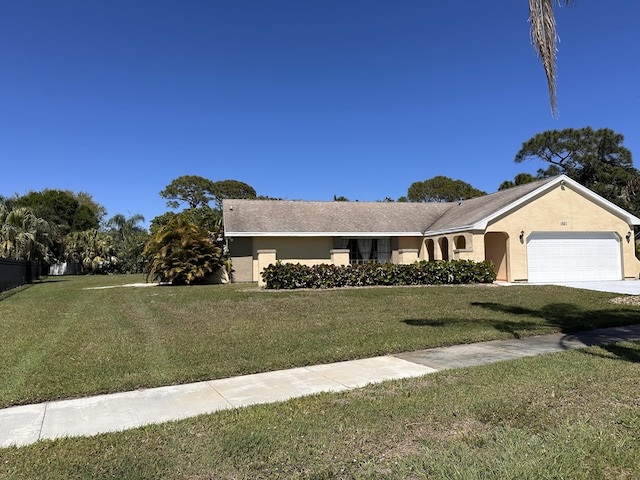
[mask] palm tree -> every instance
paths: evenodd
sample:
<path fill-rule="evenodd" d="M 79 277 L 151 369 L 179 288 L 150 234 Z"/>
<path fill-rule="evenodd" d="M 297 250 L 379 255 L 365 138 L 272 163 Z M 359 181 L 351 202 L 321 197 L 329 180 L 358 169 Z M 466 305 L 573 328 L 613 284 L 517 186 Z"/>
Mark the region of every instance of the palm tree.
<path fill-rule="evenodd" d="M 123 214 L 115 214 L 106 224 L 118 231 L 121 241 L 125 243 L 129 237 L 143 229 L 137 225 L 141 222 L 144 222 L 145 219 L 143 215 L 139 214 L 135 214 L 127 219 Z"/>
<path fill-rule="evenodd" d="M 115 254 L 115 250 L 112 237 L 106 233 L 96 229 L 91 229 L 80 232 L 73 232 L 67 235 L 65 255 L 67 261 L 82 265 L 84 273 L 109 273 L 118 265 L 119 259 Z"/>
<path fill-rule="evenodd" d="M 547 79 L 552 113 L 556 117 L 558 110 L 556 94 L 556 68 L 557 38 L 556 24 L 553 5 L 572 4 L 573 0 L 535 0 L 529 0 L 529 20 L 531 28 L 531 38 L 534 48 L 539 56 L 543 65 Z"/>
<path fill-rule="evenodd" d="M 144 261 L 141 255 L 148 237 L 146 230 L 137 224 L 144 221 L 144 216 L 139 214 L 135 214 L 128 218 L 121 214 L 116 214 L 107 222 L 107 226 L 110 227 L 109 234 L 113 237 L 115 244 L 118 259 L 120 260 L 118 269 L 120 273 L 142 273 Z"/>
<path fill-rule="evenodd" d="M 47 221 L 36 216 L 31 209 L 22 207 L 10 210 L 0 203 L 0 257 L 31 261 L 49 261 L 51 240 L 49 235 L 50 229 Z"/>

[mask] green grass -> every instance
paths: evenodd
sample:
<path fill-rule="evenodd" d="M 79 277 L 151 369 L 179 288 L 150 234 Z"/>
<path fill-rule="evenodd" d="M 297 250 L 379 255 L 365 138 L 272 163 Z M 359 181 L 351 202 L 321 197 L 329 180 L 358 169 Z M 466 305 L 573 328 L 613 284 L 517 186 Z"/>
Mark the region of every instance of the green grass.
<path fill-rule="evenodd" d="M 0 479 L 97 479 L 116 478 L 139 479 L 503 479 L 640 479 L 640 343 L 622 343 L 615 345 L 561 353 L 433 374 L 419 378 L 384 383 L 338 394 L 323 394 L 271 405 L 261 405 L 96 437 L 43 441 L 27 447 L 0 449 Z"/>
<path fill-rule="evenodd" d="M 566 332 L 605 326 L 640 323 L 639 309 L 607 302 L 616 295 L 549 286 L 480 286 L 406 287 L 284 292 L 260 291 L 249 285 L 222 285 L 182 287 L 121 288 L 90 290 L 84 288 L 138 282 L 140 277 L 114 276 L 54 278 L 0 298 L 0 328 L 3 333 L 0 354 L 0 407 L 55 399 L 217 378 L 311 364 L 324 363 L 451 344 L 518 337 L 560 331 Z"/>

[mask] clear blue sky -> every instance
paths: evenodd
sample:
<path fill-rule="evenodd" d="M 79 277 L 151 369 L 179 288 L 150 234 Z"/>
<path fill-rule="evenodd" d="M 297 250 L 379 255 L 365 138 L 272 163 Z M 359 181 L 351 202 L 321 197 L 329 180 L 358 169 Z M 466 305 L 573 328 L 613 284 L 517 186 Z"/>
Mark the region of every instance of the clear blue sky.
<path fill-rule="evenodd" d="M 0 194 L 8 196 L 51 187 L 88 192 L 113 215 L 141 213 L 149 220 L 168 210 L 158 192 L 180 175 L 199 175 L 213 180 L 236 179 L 252 185 L 259 194 L 290 199 L 331 200 L 334 194 L 362 201 L 402 197 L 412 182 L 443 174 L 491 193 L 502 181 L 524 171 L 535 173 L 542 163 L 514 164 L 513 158 L 523 142 L 542 130 L 585 127 L 610 128 L 625 136 L 625 145 L 640 159 L 640 1 L 581 1 L 558 11 L 559 44 L 558 77 L 559 118 L 551 118 L 545 75 L 530 45 L 527 0 L 435 2 L 420 0 L 19 0 L 0 3 Z"/>

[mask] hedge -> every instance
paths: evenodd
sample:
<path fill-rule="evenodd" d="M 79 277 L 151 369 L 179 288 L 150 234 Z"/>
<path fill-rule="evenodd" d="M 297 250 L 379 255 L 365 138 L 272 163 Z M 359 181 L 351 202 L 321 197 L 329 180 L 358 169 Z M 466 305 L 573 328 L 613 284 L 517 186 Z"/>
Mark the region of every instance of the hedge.
<path fill-rule="evenodd" d="M 493 265 L 490 261 L 477 262 L 466 260 L 445 261 L 438 260 L 429 262 L 422 261 L 411 264 L 382 264 L 372 263 L 341 266 L 322 264 L 311 266 L 299 264 L 277 262 L 266 267 L 261 274 L 267 289 L 292 289 L 303 288 L 320 289 L 344 287 L 365 286 L 435 285 L 481 283 L 492 283 L 496 278 Z"/>

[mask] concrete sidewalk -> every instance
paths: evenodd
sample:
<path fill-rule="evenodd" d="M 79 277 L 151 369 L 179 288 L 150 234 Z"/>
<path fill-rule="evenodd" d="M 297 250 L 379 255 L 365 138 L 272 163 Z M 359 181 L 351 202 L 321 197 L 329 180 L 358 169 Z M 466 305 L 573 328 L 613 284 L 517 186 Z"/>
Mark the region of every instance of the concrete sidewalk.
<path fill-rule="evenodd" d="M 629 340 L 640 340 L 640 324 L 571 334 L 555 334 L 518 339 L 494 341 L 432 349 L 387 356 L 249 375 L 231 378 L 75 399 L 12 407 L 0 410 L 0 447 L 28 445 L 42 439 L 51 439 L 68 436 L 82 436 L 123 430 L 150 424 L 182 419 L 221 410 L 279 401 L 324 392 L 338 392 L 388 380 L 420 376 L 445 369 L 466 367 Z"/>

